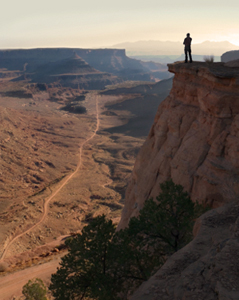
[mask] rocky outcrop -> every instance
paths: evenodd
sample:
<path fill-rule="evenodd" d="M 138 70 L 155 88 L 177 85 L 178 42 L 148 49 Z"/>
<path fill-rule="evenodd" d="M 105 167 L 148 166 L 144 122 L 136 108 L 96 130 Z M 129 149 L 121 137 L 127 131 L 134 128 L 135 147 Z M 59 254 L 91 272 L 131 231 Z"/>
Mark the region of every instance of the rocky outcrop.
<path fill-rule="evenodd" d="M 193 241 L 170 257 L 157 273 L 141 286 L 129 300 L 157 300 L 161 299 L 170 300 L 190 300 L 194 299 L 209 300 L 235 300 L 239 299 L 239 286 L 238 282 L 239 272 L 238 266 L 239 262 L 239 204 L 235 203 L 209 211 L 198 220 L 195 227 L 196 236 Z"/>
<path fill-rule="evenodd" d="M 182 185 L 190 193 L 192 200 L 208 204 L 214 208 L 237 199 L 239 195 L 239 163 L 238 159 L 239 151 L 239 68 L 230 68 L 221 63 L 194 63 L 190 64 L 176 63 L 168 65 L 169 71 L 175 74 L 172 89 L 169 96 L 160 104 L 154 120 L 153 125 L 147 138 L 137 157 L 132 175 L 126 193 L 126 199 L 119 228 L 126 227 L 131 216 L 135 216 L 143 206 L 146 199 L 157 196 L 160 191 L 160 183 L 170 178 L 176 183 Z"/>
<path fill-rule="evenodd" d="M 226 63 L 225 65 L 229 67 L 239 67 L 239 59 L 235 60 L 233 60 Z"/>
<path fill-rule="evenodd" d="M 239 50 L 235 50 L 233 51 L 229 51 L 224 53 L 221 57 L 221 61 L 223 62 L 227 62 L 235 60 L 238 60 L 239 58 Z"/>

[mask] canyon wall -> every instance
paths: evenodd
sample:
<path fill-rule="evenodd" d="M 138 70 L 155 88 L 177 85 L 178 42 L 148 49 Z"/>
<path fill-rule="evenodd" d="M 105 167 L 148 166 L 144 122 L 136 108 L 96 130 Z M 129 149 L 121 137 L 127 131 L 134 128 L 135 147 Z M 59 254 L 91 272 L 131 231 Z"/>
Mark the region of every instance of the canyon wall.
<path fill-rule="evenodd" d="M 169 71 L 175 74 L 170 95 L 160 104 L 147 139 L 138 154 L 135 165 L 126 193 L 126 202 L 123 210 L 119 228 L 127 226 L 130 217 L 137 215 L 143 206 L 146 199 L 157 196 L 160 191 L 159 184 L 167 179 L 172 178 L 175 183 L 183 185 L 190 194 L 193 201 L 205 202 L 215 208 L 202 215 L 196 222 L 194 229 L 194 240 L 171 256 L 161 268 L 150 278 L 139 287 L 129 299 L 134 300 L 156 300 L 160 299 L 177 300 L 205 299 L 210 300 L 235 300 L 239 299 L 238 269 L 239 255 L 238 249 L 239 245 L 239 167 L 239 68 L 233 64 L 215 63 L 211 64 L 201 63 L 186 64 L 182 63 L 168 64 Z"/>
<path fill-rule="evenodd" d="M 102 89 L 106 86 L 127 80 L 140 81 L 149 81 L 156 82 L 160 80 L 170 78 L 171 74 L 167 70 L 166 65 L 153 62 L 145 62 L 127 57 L 124 49 L 92 49 L 70 48 L 39 48 L 35 49 L 20 49 L 0 50 L 0 70 L 2 73 L 7 71 L 18 71 L 23 73 L 19 80 L 31 80 L 34 82 L 47 83 L 55 80 L 60 82 L 61 85 L 74 87 L 78 86 L 85 89 Z M 103 72 L 104 74 L 96 74 L 89 85 L 90 79 L 86 69 L 84 75 L 80 69 L 80 74 L 76 74 L 79 64 L 77 68 L 73 67 L 71 62 L 73 57 L 77 57 L 89 65 L 89 67 L 95 69 L 98 73 Z M 62 69 L 63 64 L 68 72 L 59 73 Z M 68 76 L 73 74 L 77 76 L 76 80 Z M 58 76 L 56 78 L 56 72 Z"/>
<path fill-rule="evenodd" d="M 214 208 L 237 199 L 239 194 L 239 71 L 237 67 L 230 68 L 223 63 L 217 63 L 209 64 L 196 62 L 192 64 L 177 63 L 168 65 L 170 72 L 174 73 L 173 86 L 169 96 L 160 104 L 148 136 L 137 157 L 132 175 L 126 191 L 126 199 L 120 223 L 119 228 L 127 226 L 130 217 L 138 215 L 139 211 L 143 206 L 146 199 L 157 196 L 160 191 L 160 183 L 170 178 L 176 183 L 181 185 L 190 193 L 192 200 L 208 204 Z"/>
<path fill-rule="evenodd" d="M 124 49 L 92 49 L 70 48 L 39 48 L 35 49 L 22 49 L 0 50 L 0 68 L 5 68 L 9 70 L 19 70 L 27 73 L 38 72 L 38 68 L 47 67 L 49 63 L 53 64 L 59 62 L 69 59 L 76 55 L 83 59 L 85 61 L 92 67 L 100 71 L 114 74 L 126 80 L 131 80 L 154 81 L 160 79 L 170 78 L 166 66 L 159 63 L 149 62 L 145 62 L 127 57 Z"/>
<path fill-rule="evenodd" d="M 51 62 L 55 62 L 60 60 L 67 59 L 75 54 L 76 54 L 86 61 L 95 68 L 104 71 L 108 71 L 112 70 L 111 59 L 117 69 L 123 68 L 122 65 L 127 58 L 125 54 L 125 50 L 121 49 L 91 49 L 69 48 L 37 48 L 35 49 L 22 49 L 0 50 L 0 68 L 6 68 L 16 70 L 23 70 L 24 66 L 26 67 L 27 71 L 33 71 L 37 66 Z"/>

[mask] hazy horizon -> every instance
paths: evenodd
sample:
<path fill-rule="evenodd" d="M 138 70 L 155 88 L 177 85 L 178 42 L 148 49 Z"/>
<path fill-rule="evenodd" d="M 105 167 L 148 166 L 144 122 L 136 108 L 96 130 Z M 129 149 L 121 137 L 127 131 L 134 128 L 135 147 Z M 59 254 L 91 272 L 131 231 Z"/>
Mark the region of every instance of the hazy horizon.
<path fill-rule="evenodd" d="M 168 56 L 166 57 L 174 56 L 180 58 L 183 53 L 183 47 L 182 42 L 162 41 L 156 41 L 153 40 L 149 41 L 141 41 L 120 43 L 109 47 L 94 48 L 74 47 L 48 47 L 18 48 L 0 48 L 0 51 L 28 50 L 41 49 L 88 49 L 86 50 L 106 49 L 110 50 L 119 49 L 125 50 L 127 56 L 147 60 L 151 57 L 150 59 L 158 62 L 162 62 L 162 56 Z M 206 56 L 214 56 L 215 61 L 220 61 L 219 57 L 226 52 L 235 50 L 239 51 L 239 47 L 227 41 L 219 42 L 213 42 L 205 41 L 201 43 L 197 43 L 193 44 L 193 49 L 192 53 L 195 60 L 202 60 Z"/>
<path fill-rule="evenodd" d="M 65 1 L 45 0 L 36 3 L 29 0 L 23 0 L 18 2 L 14 1 L 5 2 L 1 11 L 0 25 L 2 29 L 0 43 L 0 49 L 23 48 L 66 47 L 89 48 L 106 48 L 119 43 L 143 41 L 148 40 L 182 42 L 187 32 L 190 32 L 194 43 L 200 43 L 206 41 L 227 41 L 239 47 L 238 16 L 239 2 L 235 0 L 221 1 L 211 0 L 210 2 L 203 0 L 198 3 L 190 3 L 184 0 L 168 0 L 167 2 L 152 0 L 141 2 L 134 0 L 123 0 L 114 2 L 107 0 L 98 1 L 92 0 L 81 2 L 74 0 Z"/>
<path fill-rule="evenodd" d="M 39 46 L 29 47 L 5 47 L 0 48 L 0 50 L 15 49 L 21 49 L 48 48 L 73 48 L 92 49 L 111 49 L 115 47 L 117 47 L 124 44 L 131 44 L 131 45 L 139 43 L 149 42 L 153 42 L 158 43 L 156 42 L 165 43 L 180 43 L 181 46 L 182 42 L 183 41 L 179 41 L 161 40 L 139 40 L 135 41 L 124 41 L 113 45 L 98 47 L 85 47 L 65 46 L 47 46 L 43 47 Z M 237 45 L 228 41 L 224 40 L 225 41 L 216 41 L 204 40 L 206 41 L 192 43 L 194 44 L 192 45 L 200 45 L 207 42 L 214 43 L 227 43 L 227 42 L 239 48 L 239 45 Z"/>

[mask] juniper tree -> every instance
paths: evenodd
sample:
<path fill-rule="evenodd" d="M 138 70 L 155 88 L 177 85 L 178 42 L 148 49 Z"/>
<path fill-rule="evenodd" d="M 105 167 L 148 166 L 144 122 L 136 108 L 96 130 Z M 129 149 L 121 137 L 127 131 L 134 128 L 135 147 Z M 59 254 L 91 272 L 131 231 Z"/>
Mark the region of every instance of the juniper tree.
<path fill-rule="evenodd" d="M 150 199 L 145 202 L 144 206 L 140 211 L 139 216 L 131 218 L 128 227 L 117 232 L 114 224 L 103 215 L 92 220 L 89 225 L 85 226 L 80 234 L 73 238 L 69 239 L 66 243 L 69 249 L 69 253 L 63 258 L 56 273 L 52 275 L 50 288 L 56 300 L 69 300 L 90 299 L 107 300 L 126 299 L 128 294 L 136 287 L 144 281 L 148 279 L 165 260 L 170 255 L 188 243 L 192 238 L 192 228 L 195 218 L 199 216 L 204 210 L 201 206 L 192 202 L 187 192 L 183 191 L 183 186 L 175 184 L 170 180 L 160 185 L 162 191 L 156 199 Z"/>

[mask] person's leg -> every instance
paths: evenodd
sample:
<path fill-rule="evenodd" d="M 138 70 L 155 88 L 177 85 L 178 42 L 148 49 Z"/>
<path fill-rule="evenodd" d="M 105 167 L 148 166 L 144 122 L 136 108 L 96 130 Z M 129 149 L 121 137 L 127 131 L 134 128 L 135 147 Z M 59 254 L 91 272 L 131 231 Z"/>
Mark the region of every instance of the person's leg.
<path fill-rule="evenodd" d="M 188 52 L 189 54 L 190 63 L 192 63 L 191 49 L 190 48 Z"/>
<path fill-rule="evenodd" d="M 186 46 L 184 50 L 185 54 L 185 63 L 187 63 L 188 59 L 187 55 L 187 51 Z"/>

